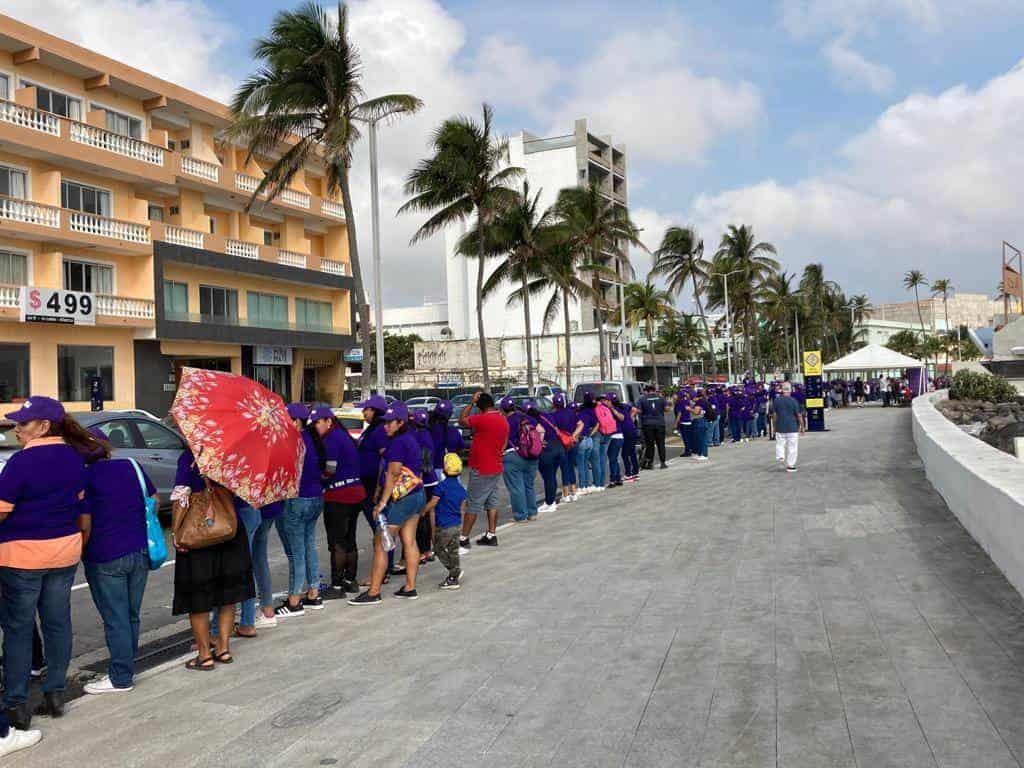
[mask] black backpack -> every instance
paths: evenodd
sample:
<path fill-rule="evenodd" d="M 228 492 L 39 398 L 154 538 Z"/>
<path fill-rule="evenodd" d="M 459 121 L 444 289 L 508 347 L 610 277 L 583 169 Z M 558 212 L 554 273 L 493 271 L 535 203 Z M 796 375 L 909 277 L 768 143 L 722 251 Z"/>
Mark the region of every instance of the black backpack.
<path fill-rule="evenodd" d="M 718 412 L 714 404 L 711 400 L 707 400 L 705 410 L 705 419 L 710 421 L 714 421 L 718 419 Z"/>

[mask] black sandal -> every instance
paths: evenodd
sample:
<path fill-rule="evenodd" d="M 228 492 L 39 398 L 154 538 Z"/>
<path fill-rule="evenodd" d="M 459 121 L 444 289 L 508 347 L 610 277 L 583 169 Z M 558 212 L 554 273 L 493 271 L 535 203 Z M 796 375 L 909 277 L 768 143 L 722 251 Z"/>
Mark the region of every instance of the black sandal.
<path fill-rule="evenodd" d="M 211 657 L 204 660 L 198 656 L 193 659 L 190 659 L 185 665 L 185 669 L 192 671 L 213 671 L 215 668 L 214 657 Z"/>
<path fill-rule="evenodd" d="M 234 658 L 230 651 L 227 650 L 223 652 L 213 654 L 212 658 L 215 662 L 223 664 L 229 664 L 234 663 Z"/>

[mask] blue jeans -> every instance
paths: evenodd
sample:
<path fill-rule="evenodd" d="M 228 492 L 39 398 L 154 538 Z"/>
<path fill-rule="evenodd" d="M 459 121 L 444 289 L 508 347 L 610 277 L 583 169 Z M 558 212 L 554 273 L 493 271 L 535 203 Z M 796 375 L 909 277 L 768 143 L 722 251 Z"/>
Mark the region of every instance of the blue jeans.
<path fill-rule="evenodd" d="M 748 438 L 757 438 L 756 417 L 750 417 L 745 420 L 744 429 L 744 435 Z"/>
<path fill-rule="evenodd" d="M 286 501 L 281 516 L 276 519 L 276 526 L 289 562 L 289 595 L 300 595 L 308 589 L 319 589 L 319 559 L 316 544 L 316 523 L 323 510 L 323 498 L 319 497 L 290 499 Z"/>
<path fill-rule="evenodd" d="M 637 433 L 623 433 L 622 460 L 626 477 L 636 477 L 639 473 L 639 465 L 636 448 L 637 444 Z"/>
<path fill-rule="evenodd" d="M 555 438 L 545 446 L 539 458 L 538 466 L 543 479 L 545 499 L 545 505 L 552 505 L 558 497 L 558 490 L 557 473 L 562 464 L 565 457 L 565 452 L 560 442 Z"/>
<path fill-rule="evenodd" d="M 261 512 L 249 505 L 237 509 L 237 515 L 246 531 L 250 552 L 251 560 L 254 547 L 254 539 L 263 522 Z M 238 626 L 252 628 L 255 623 L 255 615 L 257 600 L 255 597 L 242 603 Z M 219 627 L 217 617 L 217 608 L 211 611 L 211 627 L 210 631 L 211 637 L 217 637 L 219 633 Z M 266 565 L 266 545 L 264 541 L 264 563 L 269 575 L 269 565 Z M 254 575 L 257 570 L 257 564 L 254 559 L 252 559 Z M 272 604 L 272 594 L 266 605 Z"/>
<path fill-rule="evenodd" d="M 756 418 L 757 425 L 756 428 L 756 436 L 767 435 L 767 419 L 766 414 L 759 412 Z"/>
<path fill-rule="evenodd" d="M 679 430 L 684 447 L 684 456 L 693 454 L 694 436 L 692 421 L 691 423 L 680 423 Z"/>
<path fill-rule="evenodd" d="M 138 647 L 140 629 L 140 610 L 147 582 L 150 563 L 147 550 L 144 549 L 104 563 L 84 563 L 84 569 L 92 597 L 103 623 L 106 644 L 110 655 L 108 675 L 115 688 L 126 688 L 133 686 L 134 666 L 134 657 Z"/>
<path fill-rule="evenodd" d="M 708 456 L 708 443 L 709 431 L 707 419 L 701 418 L 694 418 L 692 423 L 693 427 L 695 441 L 694 451 L 697 455 L 704 456 Z"/>
<path fill-rule="evenodd" d="M 729 419 L 729 431 L 732 442 L 737 442 L 741 439 L 742 433 L 742 421 L 738 414 L 730 414 Z"/>
<path fill-rule="evenodd" d="M 503 459 L 503 478 L 508 491 L 515 520 L 521 521 L 537 516 L 536 497 L 534 487 L 535 478 L 538 468 L 538 461 L 526 459 L 512 451 L 504 454 Z"/>
<path fill-rule="evenodd" d="M 621 472 L 621 467 L 619 461 L 620 452 L 622 451 L 624 440 L 623 436 L 611 437 L 608 442 L 608 447 L 607 452 L 611 483 L 620 483 L 622 479 Z"/>
<path fill-rule="evenodd" d="M 724 417 L 720 416 L 715 419 L 710 421 L 710 437 L 709 439 L 710 445 L 717 446 L 721 444 L 723 431 Z"/>
<path fill-rule="evenodd" d="M 577 484 L 579 488 L 584 488 L 591 487 L 594 483 L 594 479 L 592 467 L 592 456 L 594 449 L 594 440 L 589 436 L 585 436 L 580 439 L 577 448 L 576 458 L 577 462 Z"/>
<path fill-rule="evenodd" d="M 251 553 L 253 570 L 257 596 L 261 606 L 271 606 L 273 602 L 273 595 L 272 582 L 269 565 L 268 550 L 269 532 L 275 523 L 274 519 L 261 519 L 259 526 L 251 537 Z M 245 604 L 243 604 L 243 617 L 245 609 Z M 253 610 L 253 621 L 256 614 Z"/>
<path fill-rule="evenodd" d="M 39 615 L 48 663 L 48 672 L 42 684 L 43 692 L 63 691 L 72 649 L 72 631 L 70 607 L 70 592 L 78 564 L 62 568 L 30 570 L 0 566 L 0 624 L 4 630 L 3 651 L 5 672 L 4 707 L 13 707 L 26 701 L 32 661 L 32 643 L 36 611 Z"/>
<path fill-rule="evenodd" d="M 574 444 L 570 449 L 563 451 L 560 469 L 563 487 L 567 486 L 576 485 L 577 480 L 578 446 Z"/>
<path fill-rule="evenodd" d="M 610 437 L 597 432 L 593 437 L 594 443 L 594 448 L 591 455 L 591 462 L 593 470 L 593 484 L 597 487 L 604 487 L 606 483 L 607 473 L 607 462 Z"/>

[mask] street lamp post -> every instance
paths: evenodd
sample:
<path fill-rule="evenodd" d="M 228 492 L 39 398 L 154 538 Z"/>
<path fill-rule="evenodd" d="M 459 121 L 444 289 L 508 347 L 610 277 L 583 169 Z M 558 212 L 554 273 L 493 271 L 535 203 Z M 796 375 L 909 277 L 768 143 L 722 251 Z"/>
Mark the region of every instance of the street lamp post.
<path fill-rule="evenodd" d="M 382 295 L 382 273 L 380 245 L 379 195 L 377 140 L 377 119 L 369 119 L 368 124 L 368 137 L 370 157 L 371 217 L 372 247 L 372 258 L 374 273 L 374 317 L 376 340 L 376 366 L 378 395 L 385 395 L 385 373 Z M 364 365 L 369 363 L 365 360 Z"/>
<path fill-rule="evenodd" d="M 732 367 L 732 349 L 734 348 L 733 327 L 729 307 L 728 276 L 745 271 L 742 268 L 724 273 L 711 273 L 711 277 L 723 277 L 723 283 L 725 302 L 725 310 L 727 326 L 729 337 L 727 344 L 727 373 L 728 383 L 732 383 L 733 376 Z"/>

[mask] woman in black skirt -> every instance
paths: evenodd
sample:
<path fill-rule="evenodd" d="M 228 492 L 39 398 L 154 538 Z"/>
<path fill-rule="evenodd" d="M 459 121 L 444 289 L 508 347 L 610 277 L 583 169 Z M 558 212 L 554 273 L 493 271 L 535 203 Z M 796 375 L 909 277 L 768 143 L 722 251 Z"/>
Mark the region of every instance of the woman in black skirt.
<path fill-rule="evenodd" d="M 229 646 L 234 620 L 235 605 L 256 596 L 249 548 L 245 528 L 239 523 L 235 538 L 215 546 L 192 550 L 177 547 L 174 582 L 173 615 L 188 613 L 198 656 L 185 664 L 189 670 L 212 671 L 216 662 L 227 664 L 234 662 Z M 190 493 L 205 490 L 205 483 L 196 466 L 192 451 L 186 450 L 179 458 L 172 499 L 187 504 Z M 216 607 L 217 612 L 218 633 L 215 646 L 211 646 L 210 627 L 210 613 Z M 246 503 L 234 496 L 236 511 Z"/>

